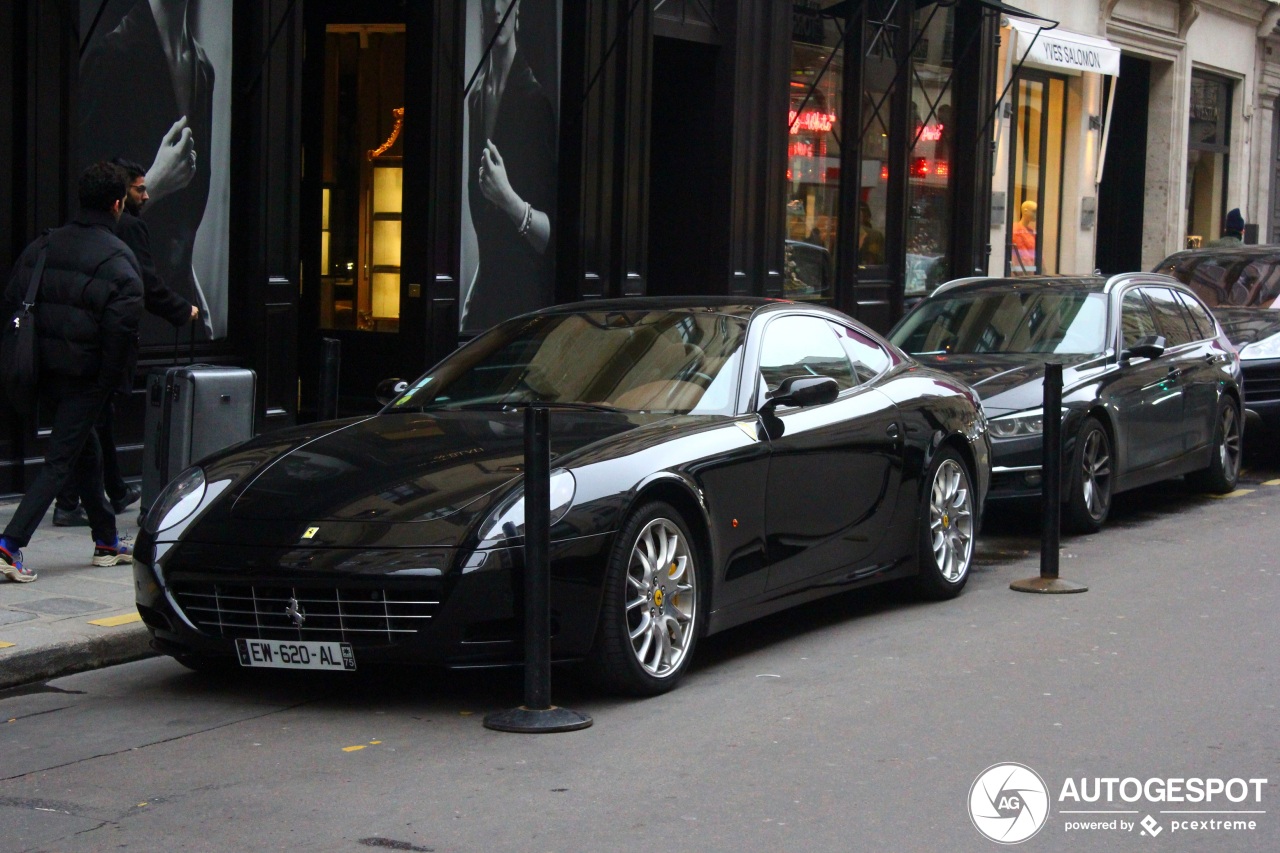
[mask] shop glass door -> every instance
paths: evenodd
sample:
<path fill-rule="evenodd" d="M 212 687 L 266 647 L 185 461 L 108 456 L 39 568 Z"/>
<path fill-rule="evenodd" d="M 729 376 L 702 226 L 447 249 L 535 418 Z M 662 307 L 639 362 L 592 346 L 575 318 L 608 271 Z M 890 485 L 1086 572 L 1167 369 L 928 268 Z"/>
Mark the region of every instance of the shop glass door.
<path fill-rule="evenodd" d="M 1012 148 L 1009 185 L 1012 199 L 1007 226 L 1006 267 L 1012 276 L 1059 273 L 1061 210 L 1068 88 L 1065 78 L 1023 69 L 1014 89 Z"/>

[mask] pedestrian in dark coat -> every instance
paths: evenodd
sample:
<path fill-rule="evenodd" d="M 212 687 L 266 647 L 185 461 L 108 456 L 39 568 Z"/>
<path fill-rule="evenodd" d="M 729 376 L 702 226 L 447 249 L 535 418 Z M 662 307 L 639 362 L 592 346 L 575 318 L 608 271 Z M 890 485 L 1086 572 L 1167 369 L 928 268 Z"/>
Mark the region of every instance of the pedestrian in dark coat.
<path fill-rule="evenodd" d="M 126 170 L 130 182 L 124 207 L 116 226 L 116 234 L 134 253 L 140 267 L 144 291 L 143 297 L 146 311 L 162 317 L 177 329 L 200 316 L 198 308 L 165 285 L 157 273 L 151 252 L 148 226 L 140 216 L 149 196 L 143 167 L 136 162 L 116 157 L 110 162 Z M 113 398 L 109 398 L 98 418 L 96 430 L 100 445 L 104 489 L 114 512 L 118 514 L 140 499 L 140 489 L 126 483 L 121 473 L 117 457 L 113 428 L 115 410 Z M 75 478 L 66 483 L 56 499 L 53 520 L 54 526 L 71 526 L 89 523 L 86 511 L 82 505 Z M 123 374 L 119 394 L 126 398 L 133 392 L 135 361 L 131 360 Z"/>
<path fill-rule="evenodd" d="M 86 504 L 94 542 L 92 566 L 108 566 L 132 560 L 132 546 L 118 537 L 114 515 L 104 494 L 94 425 L 108 396 L 119 387 L 124 371 L 136 356 L 143 291 L 140 268 L 134 254 L 114 233 L 129 183 L 126 171 L 105 161 L 88 167 L 79 180 L 80 211 L 67 225 L 30 244 L 19 257 L 3 297 L 4 316 L 11 316 L 23 299 L 42 244 L 47 246 L 46 262 L 37 297 L 36 325 L 40 367 L 40 395 L 53 419 L 43 466 L 0 537 L 0 572 L 15 582 L 35 581 L 37 574 L 24 564 L 21 548 L 28 544 L 41 519 L 68 478 L 76 476 L 81 496 L 96 496 Z"/>

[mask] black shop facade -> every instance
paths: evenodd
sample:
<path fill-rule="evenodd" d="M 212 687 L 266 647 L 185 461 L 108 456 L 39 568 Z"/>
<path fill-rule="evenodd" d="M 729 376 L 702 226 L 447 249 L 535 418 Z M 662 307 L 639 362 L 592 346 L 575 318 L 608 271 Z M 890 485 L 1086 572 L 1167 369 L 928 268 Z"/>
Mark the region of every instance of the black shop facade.
<path fill-rule="evenodd" d="M 251 367 L 257 372 L 256 432 L 315 420 L 333 399 L 320 393 L 326 357 L 340 351 L 337 408 L 342 417 L 376 410 L 374 387 L 386 376 L 413 377 L 485 327 L 527 309 L 584 299 L 686 294 L 758 295 L 828 303 L 882 331 L 939 282 L 987 268 L 993 90 L 1001 4 L 990 0 L 607 0 L 365 0 L 82 0 L 57 4 L 19 0 L 0 13 L 0 111 L 0 199 L 0 275 L 29 241 L 74 212 L 76 175 L 95 158 L 123 155 L 145 167 L 152 196 L 144 215 L 163 238 L 163 275 L 203 308 L 203 322 L 180 330 L 146 317 L 133 397 L 118 404 L 117 441 L 125 474 L 141 471 L 146 372 L 186 361 Z M 0 413 L 0 494 L 20 494 L 40 463 L 48 414 L 25 419 Z"/>

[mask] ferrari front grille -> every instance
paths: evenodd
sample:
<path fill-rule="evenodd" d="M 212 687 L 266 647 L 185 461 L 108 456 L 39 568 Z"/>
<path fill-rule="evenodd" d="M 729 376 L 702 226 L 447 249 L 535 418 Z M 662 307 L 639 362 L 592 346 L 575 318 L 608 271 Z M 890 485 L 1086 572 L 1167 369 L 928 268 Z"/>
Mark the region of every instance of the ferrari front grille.
<path fill-rule="evenodd" d="M 440 605 L 439 596 L 417 590 L 321 587 L 268 586 L 214 583 L 190 583 L 175 586 L 175 600 L 189 620 L 203 632 L 215 637 L 232 638 L 347 642 L 361 646 L 394 644 L 417 632 L 435 615 Z"/>

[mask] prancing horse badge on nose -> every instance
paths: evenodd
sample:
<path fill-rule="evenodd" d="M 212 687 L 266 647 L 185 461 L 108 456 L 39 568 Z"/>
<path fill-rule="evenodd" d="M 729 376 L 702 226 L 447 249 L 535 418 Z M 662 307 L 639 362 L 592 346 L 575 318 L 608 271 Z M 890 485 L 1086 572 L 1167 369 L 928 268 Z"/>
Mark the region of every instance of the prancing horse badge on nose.
<path fill-rule="evenodd" d="M 319 527 L 309 527 L 304 533 L 301 538 L 304 539 L 310 539 L 314 537 L 319 531 Z"/>

